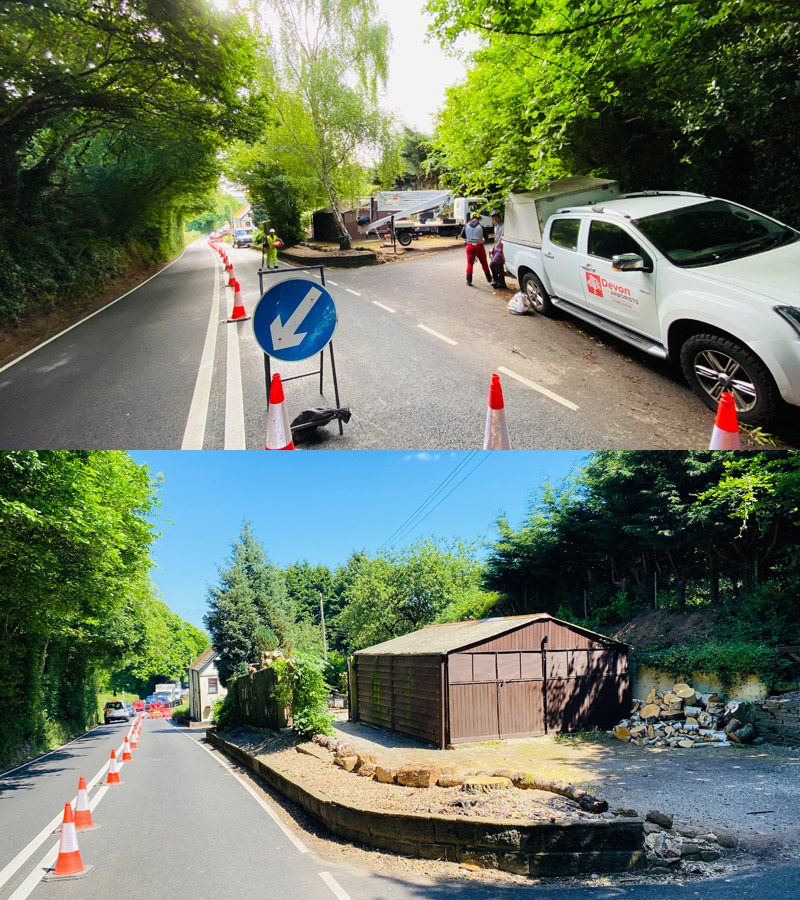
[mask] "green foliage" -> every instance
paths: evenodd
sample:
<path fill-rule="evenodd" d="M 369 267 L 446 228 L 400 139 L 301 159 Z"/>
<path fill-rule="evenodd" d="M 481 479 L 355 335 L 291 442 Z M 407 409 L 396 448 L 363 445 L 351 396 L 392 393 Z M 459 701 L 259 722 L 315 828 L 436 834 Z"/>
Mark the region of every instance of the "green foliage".
<path fill-rule="evenodd" d="M 800 23 L 792 5 L 778 0 L 685 0 L 678 5 L 660 0 L 635 0 L 622 6 L 609 0 L 579 6 L 560 0 L 533 4 L 525 0 L 428 0 L 427 7 L 435 16 L 433 30 L 446 45 L 466 31 L 482 36 L 482 46 L 474 54 L 463 82 L 449 90 L 433 143 L 435 160 L 453 186 L 501 199 L 511 190 L 527 189 L 567 173 L 617 177 L 626 189 L 689 189 L 729 197 L 796 223 L 800 156 L 800 86 L 795 73 L 800 43 Z"/>
<path fill-rule="evenodd" d="M 325 681 L 333 690 L 343 691 L 347 691 L 347 656 L 332 650 L 323 664 L 323 677 Z"/>
<path fill-rule="evenodd" d="M 236 727 L 242 724 L 236 699 L 236 692 L 232 691 L 227 693 L 216 701 L 213 708 L 212 721 L 215 726 L 223 730 Z"/>
<path fill-rule="evenodd" d="M 96 696 L 105 673 L 138 647 L 142 621 L 149 599 L 150 546 L 156 534 L 151 519 L 159 503 L 148 470 L 118 451 L 5 451 L 0 454 L 0 626 L 0 641 L 5 649 L 0 656 L 0 766 L 33 754 L 66 736 L 97 723 Z"/>
<path fill-rule="evenodd" d="M 291 709 L 293 730 L 304 735 L 324 734 L 329 735 L 333 734 L 332 719 L 327 707 L 327 698 L 329 687 L 324 680 L 322 660 L 303 654 L 299 654 L 290 658 L 279 658 L 272 664 L 278 678 L 277 698 L 282 705 Z"/>
<path fill-rule="evenodd" d="M 190 717 L 190 708 L 189 703 L 176 707 L 172 710 L 171 717 L 174 722 L 183 724 L 189 721 Z"/>
<path fill-rule="evenodd" d="M 280 574 L 276 568 L 268 562 L 262 546 L 255 538 L 249 522 L 244 521 L 239 539 L 233 542 L 227 566 L 219 568 L 220 586 L 209 588 L 208 597 L 209 612 L 203 617 L 212 639 L 212 646 L 220 655 L 217 665 L 222 683 L 247 672 L 248 663 L 257 663 L 259 651 L 280 648 L 291 649 L 294 614 L 287 599 Z"/>
<path fill-rule="evenodd" d="M 485 596 L 480 587 L 482 566 L 477 558 L 476 547 L 457 541 L 445 545 L 430 538 L 423 538 L 403 550 L 380 551 L 375 557 L 363 557 L 354 578 L 343 593 L 345 607 L 334 622 L 342 631 L 348 650 L 353 651 L 414 630 L 435 621 L 438 616 L 453 616 L 458 612 L 484 609 L 490 607 L 494 598 Z"/>

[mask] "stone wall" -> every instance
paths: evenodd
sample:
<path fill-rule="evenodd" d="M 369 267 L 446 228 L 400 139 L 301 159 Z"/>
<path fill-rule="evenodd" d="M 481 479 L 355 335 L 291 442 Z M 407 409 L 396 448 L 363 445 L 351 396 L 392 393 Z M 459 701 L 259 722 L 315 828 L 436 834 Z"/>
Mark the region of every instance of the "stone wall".
<path fill-rule="evenodd" d="M 282 794 L 305 810 L 339 837 L 403 855 L 473 864 L 519 874 L 554 876 L 593 872 L 614 872 L 640 869 L 646 865 L 642 819 L 626 819 L 524 824 L 518 821 L 498 821 L 459 817 L 385 812 L 339 803 L 305 787 L 211 731 L 207 738 L 209 742 L 249 768 Z"/>
<path fill-rule="evenodd" d="M 775 697 L 755 702 L 756 712 L 756 723 L 759 733 L 772 743 L 793 747 L 800 747 L 800 699 L 796 697 L 784 699 Z"/>
<path fill-rule="evenodd" d="M 753 701 L 765 699 L 768 695 L 768 688 L 757 676 L 748 676 L 738 680 L 729 686 L 725 686 L 715 674 L 693 672 L 691 678 L 685 679 L 698 693 L 717 693 L 728 699 L 749 700 Z M 633 698 L 644 699 L 652 689 L 659 691 L 670 690 L 677 679 L 671 675 L 648 667 L 639 667 L 633 673 Z"/>

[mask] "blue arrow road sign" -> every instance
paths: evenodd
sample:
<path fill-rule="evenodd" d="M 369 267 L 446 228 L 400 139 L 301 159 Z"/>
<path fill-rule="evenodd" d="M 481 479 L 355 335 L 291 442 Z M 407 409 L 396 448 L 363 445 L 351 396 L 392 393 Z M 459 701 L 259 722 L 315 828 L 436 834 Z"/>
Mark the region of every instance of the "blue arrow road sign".
<path fill-rule="evenodd" d="M 298 361 L 306 359 L 321 351 L 330 341 L 337 325 L 338 317 L 333 297 L 322 285 L 307 279 L 290 279 L 273 285 L 260 299 L 253 313 L 253 330 L 258 343 L 268 356 L 287 361 Z"/>

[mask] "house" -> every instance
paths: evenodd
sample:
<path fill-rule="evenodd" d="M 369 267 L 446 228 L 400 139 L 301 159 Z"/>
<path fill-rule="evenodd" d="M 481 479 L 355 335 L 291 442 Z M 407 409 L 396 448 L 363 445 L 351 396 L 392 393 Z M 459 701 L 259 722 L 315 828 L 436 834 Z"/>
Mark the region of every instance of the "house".
<path fill-rule="evenodd" d="M 227 691 L 221 684 L 216 664 L 219 654 L 210 647 L 198 656 L 189 666 L 189 682 L 190 714 L 192 719 L 196 721 L 208 721 L 212 718 L 213 708 L 217 700 L 226 695 Z"/>
<path fill-rule="evenodd" d="M 630 710 L 631 692 L 627 645 L 541 612 L 529 615 L 435 624 L 356 652 L 349 662 L 350 714 L 352 720 L 444 747 L 452 744 L 611 727 Z"/>
<path fill-rule="evenodd" d="M 250 204 L 245 202 L 233 216 L 233 226 L 234 232 L 238 229 L 252 230 L 254 226 L 252 219 L 252 212 Z"/>

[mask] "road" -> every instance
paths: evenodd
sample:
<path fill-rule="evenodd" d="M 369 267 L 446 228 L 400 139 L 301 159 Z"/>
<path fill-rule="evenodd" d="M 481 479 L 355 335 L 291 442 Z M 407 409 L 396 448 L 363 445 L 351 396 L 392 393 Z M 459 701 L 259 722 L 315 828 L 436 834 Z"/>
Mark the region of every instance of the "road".
<path fill-rule="evenodd" d="M 457 249 L 396 263 L 352 270 L 326 269 L 326 283 L 336 301 L 340 321 L 333 340 L 342 404 L 353 411 L 342 437 L 334 424 L 320 431 L 308 449 L 480 449 L 491 373 L 500 372 L 512 445 L 516 449 L 707 448 L 714 418 L 669 367 L 566 320 L 510 316 L 505 309 L 510 293 L 494 291 L 478 278 L 475 288 L 465 286 L 463 251 Z M 266 414 L 264 356 L 254 337 L 250 321 L 227 324 L 232 292 L 224 288 L 221 268 L 205 241 L 198 241 L 154 278 L 85 321 L 0 370 L 0 448 L 47 448 L 260 449 L 264 447 Z M 320 397 L 316 376 L 287 383 L 286 402 L 291 419 L 304 409 L 335 404 L 326 356 L 325 395 Z M 257 303 L 259 254 L 249 249 L 229 250 L 248 314 Z M 300 363 L 272 365 L 284 378 L 316 369 L 319 357 Z M 785 444 L 800 446 L 797 416 L 778 427 Z M 282 263 L 286 277 L 318 277 L 292 271 Z"/>
<path fill-rule="evenodd" d="M 42 884 L 46 858 L 52 860 L 58 839 L 51 835 L 52 819 L 74 795 L 78 774 L 98 776 L 111 747 L 119 747 L 125 726 L 102 726 L 52 754 L 0 777 L 0 900 L 58 899 L 103 900 L 118 896 L 177 900 L 292 897 L 314 900 L 405 900 L 463 897 L 481 899 L 530 896 L 601 900 L 623 896 L 635 900 L 670 900 L 687 897 L 757 900 L 766 895 L 779 900 L 800 896 L 800 867 L 797 863 L 754 869 L 731 878 L 681 884 L 567 888 L 563 885 L 508 886 L 387 877 L 321 860 L 308 850 L 300 830 L 285 823 L 272 805 L 240 778 L 226 760 L 203 745 L 202 733 L 178 729 L 165 720 L 146 720 L 134 760 L 121 766 L 122 785 L 91 791 L 94 821 L 100 829 L 78 835 L 82 861 L 96 868 L 83 879 Z"/>

